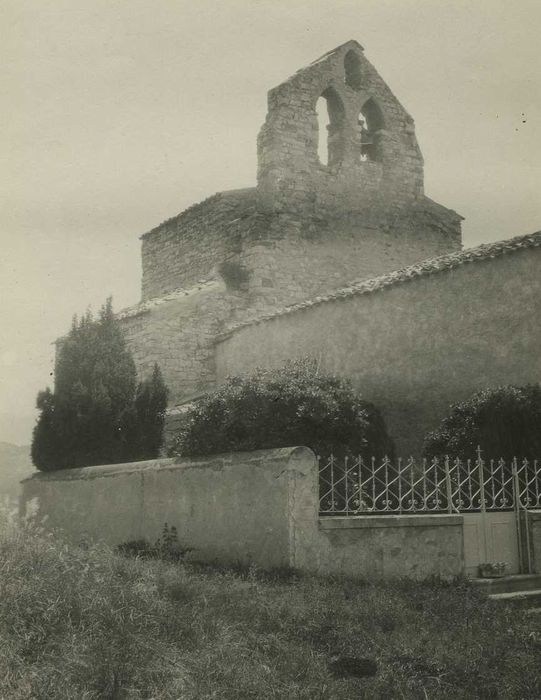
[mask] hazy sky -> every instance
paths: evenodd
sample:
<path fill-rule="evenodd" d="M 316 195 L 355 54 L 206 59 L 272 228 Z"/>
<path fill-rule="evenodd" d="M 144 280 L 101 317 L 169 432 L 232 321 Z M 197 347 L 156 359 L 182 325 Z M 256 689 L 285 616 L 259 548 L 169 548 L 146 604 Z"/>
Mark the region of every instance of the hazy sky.
<path fill-rule="evenodd" d="M 51 382 L 52 341 L 67 330 L 72 316 L 90 305 L 96 310 L 110 293 L 117 309 L 138 302 L 140 282 L 139 235 L 185 207 L 219 190 L 255 185 L 256 135 L 266 113 L 266 91 L 323 53 L 352 38 L 360 41 L 366 54 L 416 121 L 417 136 L 425 158 L 426 194 L 463 215 L 465 246 L 531 232 L 541 228 L 541 64 L 539 44 L 540 0 L 310 0 L 3 0 L 0 9 L 2 28 L 0 92 L 3 102 L 1 236 L 0 440 L 27 444 L 33 423 L 35 394 Z"/>

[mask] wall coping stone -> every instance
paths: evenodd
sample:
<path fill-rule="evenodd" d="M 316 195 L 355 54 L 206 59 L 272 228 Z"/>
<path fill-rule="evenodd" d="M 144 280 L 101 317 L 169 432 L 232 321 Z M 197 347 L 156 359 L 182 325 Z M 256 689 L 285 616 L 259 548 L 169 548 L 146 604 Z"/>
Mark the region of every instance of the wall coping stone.
<path fill-rule="evenodd" d="M 448 526 L 463 525 L 463 515 L 459 514 L 403 514 L 399 515 L 387 515 L 343 516 L 332 517 L 328 516 L 319 516 L 319 530 L 327 530 L 360 529 L 397 527 Z"/>
<path fill-rule="evenodd" d="M 321 296 L 299 303 L 287 306 L 269 313 L 242 321 L 230 326 L 224 331 L 216 336 L 216 342 L 221 342 L 229 337 L 235 332 L 245 327 L 259 324 L 281 316 L 293 313 L 322 304 L 360 295 L 373 293 L 426 276 L 451 270 L 468 263 L 475 263 L 499 257 L 505 254 L 536 247 L 541 247 L 541 230 L 533 233 L 504 240 L 485 244 L 422 261 L 413 265 L 373 278 L 353 283 L 347 287 L 339 289 L 330 294 Z"/>
<path fill-rule="evenodd" d="M 220 470 L 229 465 L 266 462 L 277 462 L 300 456 L 304 453 L 312 455 L 315 461 L 315 456 L 310 448 L 302 446 L 295 446 L 244 452 L 232 452 L 206 456 L 189 460 L 177 460 L 173 458 L 167 458 L 116 464 L 100 465 L 35 473 L 21 481 L 21 483 L 33 481 L 66 481 L 89 480 L 105 477 L 112 477 L 126 474 L 193 469 L 205 469 Z"/>
<path fill-rule="evenodd" d="M 527 518 L 537 522 L 537 521 L 541 521 L 541 509 L 536 509 L 534 510 L 527 510 Z"/>

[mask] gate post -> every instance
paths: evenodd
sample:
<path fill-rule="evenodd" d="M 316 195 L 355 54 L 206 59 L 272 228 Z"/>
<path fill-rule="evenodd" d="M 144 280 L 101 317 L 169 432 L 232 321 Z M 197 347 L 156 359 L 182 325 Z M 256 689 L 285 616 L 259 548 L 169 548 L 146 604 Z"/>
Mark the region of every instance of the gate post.
<path fill-rule="evenodd" d="M 513 486 L 513 505 L 515 513 L 516 524 L 518 544 L 520 573 L 524 573 L 524 557 L 522 541 L 522 527 L 520 515 L 520 488 L 518 476 L 517 461 L 516 456 L 512 461 L 512 474 L 513 478 L 512 482 Z"/>
<path fill-rule="evenodd" d="M 480 495 L 481 522 L 483 533 L 484 554 L 486 562 L 490 559 L 488 551 L 487 529 L 486 514 L 485 489 L 484 472 L 484 465 L 480 446 L 477 447 L 477 464 L 479 477 Z"/>
<path fill-rule="evenodd" d="M 452 489 L 450 472 L 449 463 L 449 457 L 447 454 L 444 461 L 445 473 L 446 485 L 447 497 L 448 513 L 452 514 L 454 511 L 452 500 Z"/>

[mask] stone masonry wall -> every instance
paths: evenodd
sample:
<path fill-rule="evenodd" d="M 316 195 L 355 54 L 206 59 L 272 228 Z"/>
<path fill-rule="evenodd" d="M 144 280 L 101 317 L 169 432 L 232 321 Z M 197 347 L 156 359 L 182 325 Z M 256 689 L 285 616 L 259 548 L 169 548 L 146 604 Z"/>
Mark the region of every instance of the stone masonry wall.
<path fill-rule="evenodd" d="M 460 246 L 460 216 L 425 198 L 414 204 L 388 228 L 372 223 L 359 213 L 348 213 L 335 217 L 300 217 L 284 212 L 265 214 L 256 211 L 251 197 L 247 194 L 222 193 L 167 222 L 143 238 L 143 301 L 158 298 L 179 289 L 185 289 L 212 277 L 222 277 L 227 288 L 244 294 L 247 305 L 256 308 L 296 302 L 345 285 L 353 281 L 379 275 L 426 258 L 457 250 Z"/>
<path fill-rule="evenodd" d="M 221 280 L 212 280 L 195 287 L 121 312 L 118 316 L 130 349 L 133 354 L 138 373 L 141 377 L 150 375 L 155 361 L 159 364 L 170 393 L 169 400 L 171 406 L 186 400 L 215 386 L 214 338 L 223 329 L 225 322 L 233 320 L 232 310 L 237 306 L 237 297 L 227 292 Z"/>
<path fill-rule="evenodd" d="M 217 346 L 216 366 L 218 383 L 227 375 L 248 371 L 257 366 L 275 366 L 294 356 L 315 355 L 326 370 L 350 378 L 366 398 L 375 402 L 382 410 L 401 455 L 418 454 L 424 434 L 435 428 L 448 411 L 449 405 L 463 400 L 482 387 L 541 382 L 541 236 L 540 232 L 533 235 L 478 247 L 431 261 L 331 294 L 327 297 L 260 318 L 260 322 L 241 325 L 225 336 Z"/>
<path fill-rule="evenodd" d="M 241 249 L 243 230 L 241 222 L 254 212 L 255 189 L 219 193 L 172 218 L 142 236 L 142 301 L 164 295 L 180 288 L 188 288 L 202 280 L 208 279 L 214 269 L 221 263 L 235 260 Z"/>
<path fill-rule="evenodd" d="M 250 306 L 261 309 L 295 303 L 347 285 L 354 281 L 368 279 L 414 263 L 460 249 L 460 225 L 458 216 L 426 199 L 398 218 L 392 229 L 369 225 L 362 215 L 351 213 L 336 217 L 300 219 L 284 212 L 268 217 L 265 237 L 247 240 L 239 258 L 244 268 L 250 272 L 247 290 Z"/>

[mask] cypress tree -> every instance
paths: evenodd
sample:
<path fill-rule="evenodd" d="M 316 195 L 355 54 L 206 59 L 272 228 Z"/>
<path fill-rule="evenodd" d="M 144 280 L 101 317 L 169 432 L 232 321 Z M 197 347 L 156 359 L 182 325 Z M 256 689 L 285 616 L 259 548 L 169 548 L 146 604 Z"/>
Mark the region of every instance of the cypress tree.
<path fill-rule="evenodd" d="M 138 384 L 135 399 L 135 413 L 138 432 L 138 450 L 139 459 L 151 459 L 158 456 L 163 444 L 163 433 L 168 392 L 164 382 L 159 366 L 155 363 L 151 377 Z"/>
<path fill-rule="evenodd" d="M 33 438 L 31 448 L 31 458 L 33 463 L 40 469 L 44 471 L 55 469 L 60 460 L 61 446 L 60 437 L 57 433 L 55 418 L 55 403 L 54 396 L 48 387 L 46 390 L 39 392 L 36 403 L 37 408 L 41 411 L 33 433 Z"/>
<path fill-rule="evenodd" d="M 79 319 L 74 318 L 69 333 L 60 343 L 57 354 L 55 385 L 54 394 L 48 389 L 38 395 L 37 406 L 41 412 L 34 430 L 31 454 L 37 468 L 44 471 L 127 461 L 158 456 L 160 440 L 157 431 L 162 430 L 167 396 L 159 368 L 155 367 L 152 378 L 136 388 L 136 372 L 134 360 L 127 346 L 121 329 L 113 313 L 112 302 L 109 297 L 95 321 L 89 311 Z M 149 446 L 143 443 L 143 439 L 149 439 Z"/>

